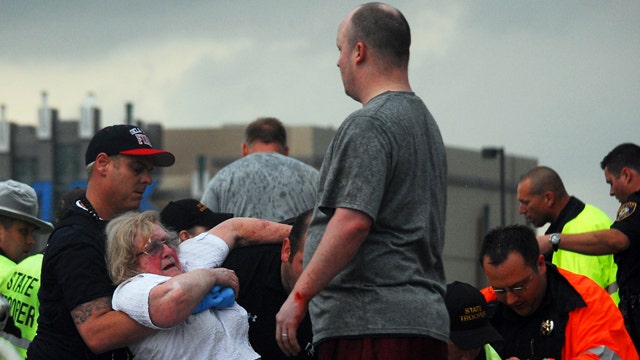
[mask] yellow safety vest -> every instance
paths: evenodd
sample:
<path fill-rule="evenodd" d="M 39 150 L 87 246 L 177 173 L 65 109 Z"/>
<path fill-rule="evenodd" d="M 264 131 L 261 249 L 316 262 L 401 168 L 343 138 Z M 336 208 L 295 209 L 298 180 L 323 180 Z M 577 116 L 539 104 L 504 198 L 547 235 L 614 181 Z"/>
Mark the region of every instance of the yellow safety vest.
<path fill-rule="evenodd" d="M 0 283 L 0 292 L 9 302 L 11 306 L 11 316 L 16 327 L 20 329 L 22 335 L 21 339 L 8 339 L 16 348 L 19 354 L 24 358 L 26 357 L 26 351 L 31 341 L 35 337 L 39 312 L 39 306 L 38 293 L 40 286 L 40 278 L 43 256 L 42 254 L 37 254 L 26 258 L 13 268 L 4 278 Z"/>
<path fill-rule="evenodd" d="M 9 272 L 16 266 L 15 262 L 14 262 L 5 256 L 0 255 L 0 283 L 4 279 Z"/>
<path fill-rule="evenodd" d="M 606 289 L 608 286 L 616 281 L 617 266 L 612 255 L 587 255 L 560 249 L 553 256 L 552 263 L 561 268 L 589 277 L 602 287 Z M 568 234 L 572 234 L 609 229 L 612 223 L 609 217 L 601 210 L 594 206 L 589 204 L 585 204 L 585 208 L 573 219 L 566 223 L 562 229 L 561 233 Z M 619 299 L 616 293 L 611 296 L 617 304 Z"/>
<path fill-rule="evenodd" d="M 493 348 L 490 344 L 485 344 L 484 347 L 485 355 L 485 359 L 488 360 L 501 360 L 501 358 L 499 355 Z"/>

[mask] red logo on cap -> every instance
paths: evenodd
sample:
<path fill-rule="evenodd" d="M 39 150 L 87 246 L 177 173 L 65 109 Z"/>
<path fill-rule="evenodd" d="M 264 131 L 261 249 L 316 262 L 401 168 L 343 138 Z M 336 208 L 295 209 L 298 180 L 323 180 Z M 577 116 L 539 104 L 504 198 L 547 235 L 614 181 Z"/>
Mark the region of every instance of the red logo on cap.
<path fill-rule="evenodd" d="M 149 138 L 144 134 L 135 134 L 139 144 L 143 145 L 147 145 L 151 147 L 151 144 Z"/>

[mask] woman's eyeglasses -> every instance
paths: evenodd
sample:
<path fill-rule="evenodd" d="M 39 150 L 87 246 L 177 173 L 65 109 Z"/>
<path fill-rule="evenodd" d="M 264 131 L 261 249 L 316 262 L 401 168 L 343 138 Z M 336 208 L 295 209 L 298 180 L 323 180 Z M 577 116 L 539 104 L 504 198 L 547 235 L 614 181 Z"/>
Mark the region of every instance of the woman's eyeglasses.
<path fill-rule="evenodd" d="M 144 248 L 144 251 L 136 253 L 135 256 L 136 258 L 141 255 L 144 254 L 151 257 L 155 257 L 159 256 L 162 252 L 164 244 L 172 248 L 177 249 L 179 244 L 179 238 L 176 236 L 168 236 L 160 240 L 158 239 L 153 239 L 150 237 Z"/>
<path fill-rule="evenodd" d="M 507 294 L 509 292 L 517 296 L 519 296 L 527 291 L 531 284 L 534 274 L 533 272 L 526 281 L 526 285 L 522 284 L 522 285 L 508 287 L 506 288 L 497 288 L 492 286 L 494 292 L 497 297 L 505 297 Z"/>

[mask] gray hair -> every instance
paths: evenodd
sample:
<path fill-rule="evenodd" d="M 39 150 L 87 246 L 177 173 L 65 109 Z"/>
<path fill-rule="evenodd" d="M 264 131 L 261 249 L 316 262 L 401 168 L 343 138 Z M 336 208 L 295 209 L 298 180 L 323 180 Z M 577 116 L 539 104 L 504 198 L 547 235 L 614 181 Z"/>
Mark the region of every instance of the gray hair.
<path fill-rule="evenodd" d="M 149 237 L 154 233 L 156 224 L 166 231 L 164 227 L 160 222 L 159 214 L 155 211 L 149 210 L 141 213 L 136 211 L 127 212 L 111 220 L 106 227 L 106 257 L 109 274 L 114 284 L 117 285 L 141 272 L 137 268 L 135 245 L 136 236 L 140 236 L 144 238 Z"/>

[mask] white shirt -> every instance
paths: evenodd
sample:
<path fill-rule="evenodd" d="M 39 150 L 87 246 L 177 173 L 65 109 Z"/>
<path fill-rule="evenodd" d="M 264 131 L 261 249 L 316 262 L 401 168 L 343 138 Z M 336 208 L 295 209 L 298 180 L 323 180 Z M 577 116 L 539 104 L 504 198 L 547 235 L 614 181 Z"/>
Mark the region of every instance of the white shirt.
<path fill-rule="evenodd" d="M 152 274 L 140 274 L 119 285 L 113 296 L 113 308 L 124 312 L 144 326 L 160 330 L 142 341 L 129 347 L 135 356 L 136 360 L 143 359 L 259 359 L 260 355 L 253 350 L 248 339 L 248 316 L 246 310 L 236 303 L 232 307 L 221 310 L 211 309 L 188 317 L 186 321 L 174 327 L 167 329 L 157 327 L 151 321 L 149 313 L 148 298 L 152 288 L 170 279 L 170 277 Z M 214 268 L 220 266 L 229 252 L 227 244 L 221 239 L 206 232 L 180 244 L 179 257 L 185 271 L 201 268 Z"/>

